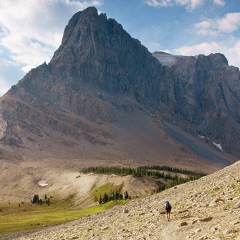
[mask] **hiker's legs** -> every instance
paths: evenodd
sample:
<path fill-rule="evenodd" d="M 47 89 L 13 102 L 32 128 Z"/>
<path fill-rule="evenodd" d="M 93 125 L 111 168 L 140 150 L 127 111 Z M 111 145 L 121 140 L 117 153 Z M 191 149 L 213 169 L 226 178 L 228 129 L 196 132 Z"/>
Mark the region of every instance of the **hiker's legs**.
<path fill-rule="evenodd" d="M 170 212 L 168 211 L 167 210 L 166 214 L 168 221 L 170 218 Z"/>
<path fill-rule="evenodd" d="M 168 221 L 170 219 L 170 215 L 171 209 L 170 208 L 166 208 L 166 213 Z"/>

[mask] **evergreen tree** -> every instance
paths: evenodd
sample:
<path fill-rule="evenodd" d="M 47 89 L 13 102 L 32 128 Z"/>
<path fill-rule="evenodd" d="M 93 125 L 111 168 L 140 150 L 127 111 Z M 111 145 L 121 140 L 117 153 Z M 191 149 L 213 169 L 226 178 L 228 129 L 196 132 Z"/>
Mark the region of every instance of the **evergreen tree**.
<path fill-rule="evenodd" d="M 34 203 L 38 203 L 39 199 L 39 197 L 36 193 L 36 196 L 35 194 L 32 201 L 33 205 Z"/>
<path fill-rule="evenodd" d="M 108 196 L 105 192 L 103 199 L 103 203 L 109 202 L 108 201 Z"/>
<path fill-rule="evenodd" d="M 121 193 L 119 197 L 120 200 L 124 199 L 123 198 L 123 194 Z"/>
<path fill-rule="evenodd" d="M 119 199 L 119 192 L 117 190 L 115 193 L 116 198 L 115 196 L 116 201 L 117 200 Z"/>
<path fill-rule="evenodd" d="M 46 203 L 49 207 L 50 203 L 50 199 L 47 199 L 46 202 Z"/>
<path fill-rule="evenodd" d="M 99 200 L 99 204 L 102 204 L 103 202 L 102 196 L 100 194 Z"/>
<path fill-rule="evenodd" d="M 125 195 L 125 200 L 129 198 L 128 192 L 126 190 Z"/>

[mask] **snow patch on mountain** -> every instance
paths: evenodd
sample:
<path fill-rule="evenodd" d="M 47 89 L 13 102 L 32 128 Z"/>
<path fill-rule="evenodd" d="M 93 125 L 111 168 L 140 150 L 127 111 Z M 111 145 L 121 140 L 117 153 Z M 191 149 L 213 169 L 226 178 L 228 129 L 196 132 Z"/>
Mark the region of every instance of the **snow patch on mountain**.
<path fill-rule="evenodd" d="M 218 144 L 214 142 L 212 142 L 214 145 L 222 151 L 223 151 L 221 144 Z"/>
<path fill-rule="evenodd" d="M 165 52 L 159 51 L 155 51 L 157 52 L 152 53 L 152 57 L 153 56 L 158 59 L 159 62 L 163 65 L 169 66 L 173 65 L 178 58 L 181 58 L 185 56 L 177 55 L 173 55 Z"/>

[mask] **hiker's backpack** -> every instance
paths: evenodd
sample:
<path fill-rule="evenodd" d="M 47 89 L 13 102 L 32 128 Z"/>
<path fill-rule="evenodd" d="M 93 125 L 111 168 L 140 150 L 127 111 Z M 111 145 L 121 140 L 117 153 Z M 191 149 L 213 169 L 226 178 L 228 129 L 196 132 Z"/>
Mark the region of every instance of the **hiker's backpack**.
<path fill-rule="evenodd" d="M 165 201 L 165 205 L 167 209 L 168 208 L 172 206 L 170 204 L 169 201 Z"/>

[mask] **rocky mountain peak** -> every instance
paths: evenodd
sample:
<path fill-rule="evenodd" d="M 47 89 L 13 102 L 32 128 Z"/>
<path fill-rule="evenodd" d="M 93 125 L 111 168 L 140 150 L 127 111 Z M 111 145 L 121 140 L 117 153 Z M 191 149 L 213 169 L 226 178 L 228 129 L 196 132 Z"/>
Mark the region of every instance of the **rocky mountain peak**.
<path fill-rule="evenodd" d="M 207 63 L 209 69 L 222 70 L 226 67 L 228 66 L 228 61 L 226 57 L 223 54 L 219 53 L 213 53 L 207 56 L 201 54 L 195 57 L 197 58 L 199 62 L 203 62 Z M 205 65 L 204 67 L 206 67 Z"/>
<path fill-rule="evenodd" d="M 76 13 L 70 20 L 65 29 L 61 45 L 54 55 L 49 66 L 69 74 L 75 78 L 73 87 L 77 88 L 81 84 L 87 82 L 111 93 L 133 93 L 140 100 L 146 93 L 143 87 L 146 83 L 146 79 L 156 79 L 156 84 L 161 75 L 157 73 L 161 70 L 161 64 L 153 58 L 150 52 L 137 40 L 132 38 L 122 27 L 116 20 L 109 18 L 104 14 L 98 15 L 97 10 L 92 7 L 83 11 Z M 159 88 L 157 85 L 153 86 L 153 91 Z"/>
<path fill-rule="evenodd" d="M 55 53 L 50 63 L 55 64 L 62 59 L 62 53 L 68 53 L 70 47 L 73 55 L 78 59 L 84 58 L 88 54 L 94 54 L 97 58 L 103 55 L 104 53 L 101 48 L 105 47 L 112 48 L 121 43 L 126 39 L 130 41 L 132 40 L 129 34 L 123 30 L 122 26 L 113 19 L 107 19 L 106 14 L 98 14 L 97 9 L 93 7 L 89 7 L 83 11 L 78 12 L 69 20 L 68 24 L 65 28 L 61 44 L 59 48 Z"/>
<path fill-rule="evenodd" d="M 220 68 L 227 66 L 228 66 L 228 61 L 226 57 L 222 54 L 221 53 L 217 53 L 215 54 L 210 54 L 209 57 L 212 63 L 212 65 L 217 67 Z"/>
<path fill-rule="evenodd" d="M 69 46 L 74 47 L 85 44 L 85 40 L 98 41 L 104 41 L 104 39 L 99 37 L 99 31 L 105 33 L 114 33 L 117 29 L 122 32 L 122 26 L 113 19 L 109 18 L 108 20 L 106 14 L 98 14 L 97 9 L 93 7 L 89 7 L 83 11 L 80 11 L 73 15 L 73 16 L 69 21 L 65 28 L 60 49 Z"/>
<path fill-rule="evenodd" d="M 78 12 L 75 14 L 73 16 L 69 21 L 67 26 L 65 28 L 63 36 L 61 45 L 64 46 L 68 44 L 69 43 L 75 43 L 79 41 L 79 35 L 81 31 L 79 28 L 81 28 L 82 25 L 86 26 L 86 28 L 90 26 L 87 25 L 94 25 L 98 19 L 99 15 L 98 17 L 97 9 L 93 7 L 89 7 L 83 11 Z"/>

